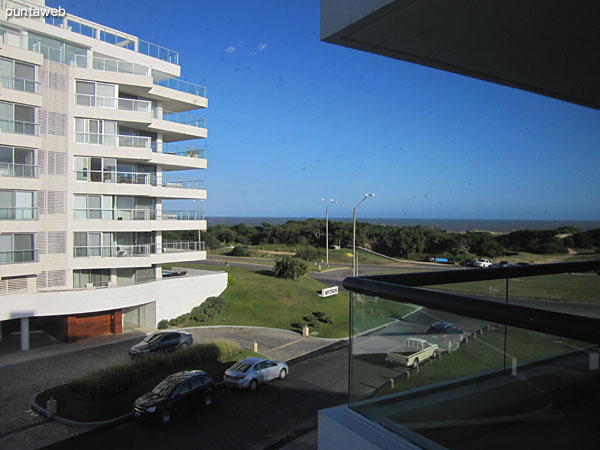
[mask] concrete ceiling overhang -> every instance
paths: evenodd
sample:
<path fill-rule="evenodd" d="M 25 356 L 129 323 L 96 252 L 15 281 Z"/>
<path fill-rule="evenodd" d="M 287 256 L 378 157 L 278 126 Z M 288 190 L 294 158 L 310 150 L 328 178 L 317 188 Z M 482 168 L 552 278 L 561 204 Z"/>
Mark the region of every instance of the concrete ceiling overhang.
<path fill-rule="evenodd" d="M 336 30 L 323 26 L 325 15 L 334 15 L 338 4 L 346 9 L 345 15 L 349 16 L 348 10 L 361 2 L 331 0 L 322 0 L 322 39 L 328 42 L 521 89 L 593 108 L 600 109 L 600 0 L 369 0 L 378 8 L 366 13 L 360 12 Z"/>

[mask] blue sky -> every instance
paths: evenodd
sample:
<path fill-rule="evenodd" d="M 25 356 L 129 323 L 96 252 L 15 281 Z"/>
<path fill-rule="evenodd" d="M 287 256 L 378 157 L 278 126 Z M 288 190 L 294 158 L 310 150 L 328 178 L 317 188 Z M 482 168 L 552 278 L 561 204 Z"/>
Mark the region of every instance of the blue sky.
<path fill-rule="evenodd" d="M 48 2 L 49 6 L 64 6 L 67 12 L 129 33 L 179 52 L 183 79 L 206 86 L 210 107 L 198 113 L 208 121 L 208 170 L 193 176 L 207 180 L 208 198 L 201 207 L 208 216 L 253 216 L 324 217 L 323 196 L 339 200 L 330 210 L 331 217 L 348 217 L 365 192 L 377 194 L 360 205 L 359 216 L 390 218 L 454 218 L 600 220 L 600 112 L 513 89 L 325 43 L 319 40 L 319 1 L 180 1 L 176 2 L 96 0 Z"/>

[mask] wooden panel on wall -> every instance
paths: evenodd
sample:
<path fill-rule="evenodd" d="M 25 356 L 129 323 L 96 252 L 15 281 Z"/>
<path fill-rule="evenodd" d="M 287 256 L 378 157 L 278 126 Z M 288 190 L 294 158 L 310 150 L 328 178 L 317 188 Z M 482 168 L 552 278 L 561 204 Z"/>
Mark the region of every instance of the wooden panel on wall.
<path fill-rule="evenodd" d="M 71 316 L 67 317 L 67 339 L 70 341 L 80 338 L 85 337 L 95 336 L 113 333 L 122 333 L 122 310 L 94 313 Z"/>

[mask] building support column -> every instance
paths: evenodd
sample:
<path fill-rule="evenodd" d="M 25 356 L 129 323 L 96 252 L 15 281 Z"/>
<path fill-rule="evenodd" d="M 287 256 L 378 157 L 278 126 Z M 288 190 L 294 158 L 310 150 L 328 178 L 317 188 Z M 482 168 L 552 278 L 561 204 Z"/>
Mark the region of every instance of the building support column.
<path fill-rule="evenodd" d="M 2 336 L 3 338 L 2 329 L 2 323 L 0 320 L 0 342 L 2 342 Z"/>
<path fill-rule="evenodd" d="M 30 349 L 29 332 L 29 318 L 27 317 L 25 318 L 21 318 L 21 351 L 25 351 Z"/>

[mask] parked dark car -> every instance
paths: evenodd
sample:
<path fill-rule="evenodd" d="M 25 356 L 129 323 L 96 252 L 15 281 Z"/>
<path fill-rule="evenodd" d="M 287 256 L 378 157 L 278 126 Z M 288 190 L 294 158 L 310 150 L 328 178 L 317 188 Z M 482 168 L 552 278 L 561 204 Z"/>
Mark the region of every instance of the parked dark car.
<path fill-rule="evenodd" d="M 168 352 L 180 348 L 185 348 L 193 344 L 193 339 L 191 334 L 185 332 L 173 331 L 158 331 L 146 336 L 143 341 L 135 345 L 128 351 L 131 358 L 142 356 L 151 352 Z"/>
<path fill-rule="evenodd" d="M 134 402 L 133 411 L 135 418 L 143 420 L 158 420 L 163 423 L 169 422 L 174 415 L 197 405 L 208 407 L 212 405 L 214 400 L 214 380 L 205 372 L 201 370 L 193 370 L 172 374 L 159 383 L 149 392 L 140 397 Z"/>
<path fill-rule="evenodd" d="M 469 260 L 465 260 L 460 263 L 461 266 L 470 267 L 474 267 L 474 263 L 475 261 L 471 259 L 467 259 Z"/>
<path fill-rule="evenodd" d="M 451 345 L 457 347 L 465 340 L 463 330 L 455 325 L 447 322 L 438 321 L 432 324 L 427 331 L 427 341 L 438 344 L 439 350 L 450 350 Z"/>

